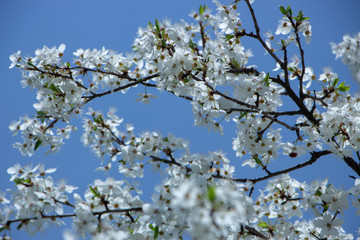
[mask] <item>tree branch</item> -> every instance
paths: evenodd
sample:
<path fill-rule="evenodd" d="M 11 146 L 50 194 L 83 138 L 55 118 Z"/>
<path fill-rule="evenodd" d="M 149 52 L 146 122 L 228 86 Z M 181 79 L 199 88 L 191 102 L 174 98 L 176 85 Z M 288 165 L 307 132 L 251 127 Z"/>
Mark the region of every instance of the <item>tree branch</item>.
<path fill-rule="evenodd" d="M 246 179 L 245 183 L 247 181 L 249 181 L 255 183 L 274 177 L 283 174 L 288 173 L 301 168 L 305 167 L 314 163 L 321 157 L 332 153 L 328 150 L 323 150 L 325 151 L 317 152 L 312 152 L 311 154 L 311 158 L 307 161 L 303 163 L 297 165 L 283 170 L 278 171 L 263 177 L 252 179 Z M 240 180 L 234 179 L 234 181 L 237 181 L 244 182 L 244 180 L 245 179 L 238 179 Z"/>
<path fill-rule="evenodd" d="M 254 228 L 246 225 L 244 226 L 247 231 L 252 235 L 260 238 L 261 239 L 266 240 L 270 239 L 269 238 L 265 236 Z"/>
<path fill-rule="evenodd" d="M 284 64 L 274 53 L 266 44 L 261 37 L 260 33 L 260 29 L 256 18 L 255 13 L 249 1 L 250 0 L 245 0 L 246 3 L 250 11 L 254 25 L 256 32 L 256 38 L 261 44 L 264 48 L 273 58 L 279 65 L 280 63 L 281 68 L 284 68 Z"/>
<path fill-rule="evenodd" d="M 281 81 L 279 77 L 276 78 L 270 77 L 271 80 L 281 85 L 281 86 L 285 88 L 287 94 L 294 102 L 299 108 L 301 112 L 312 124 L 317 126 L 318 125 L 318 121 L 309 110 L 305 105 L 303 101 L 298 97 L 292 89 L 291 86 Z"/>
<path fill-rule="evenodd" d="M 72 217 L 76 217 L 76 214 L 64 214 L 58 215 L 60 214 L 50 215 L 43 215 L 41 212 L 41 217 L 32 217 L 19 219 L 9 220 L 3 225 L 8 226 L 9 226 L 13 223 L 20 222 L 25 222 L 33 220 L 47 219 L 66 218 Z M 102 211 L 94 212 L 93 213 L 92 211 L 93 215 L 97 216 L 105 214 L 115 213 L 119 213 L 138 212 L 143 212 L 142 207 L 133 207 L 135 208 L 121 209 L 111 209 Z"/>
<path fill-rule="evenodd" d="M 94 99 L 95 98 L 101 97 L 115 92 L 121 91 L 121 90 L 129 88 L 138 84 L 144 83 L 145 82 L 153 78 L 160 76 L 160 74 L 154 74 L 149 76 L 148 76 L 144 78 L 134 81 L 126 85 L 116 88 L 112 90 L 109 90 L 105 92 L 101 93 L 93 93 L 93 95 L 89 96 L 84 96 L 81 98 L 86 98 L 85 103 L 87 103 Z M 111 73 L 107 73 L 110 74 L 111 76 Z"/>
<path fill-rule="evenodd" d="M 323 151 L 317 152 L 313 152 L 311 153 L 311 157 L 308 161 L 304 162 L 292 167 L 275 172 L 273 172 L 263 177 L 257 178 L 246 178 L 240 179 L 224 177 L 218 174 L 217 175 L 213 174 L 212 177 L 219 179 L 227 179 L 236 182 L 244 182 L 242 183 L 249 182 L 255 183 L 283 174 L 288 173 L 301 168 L 305 167 L 314 163 L 320 158 L 331 153 L 328 149 Z M 183 165 L 175 161 L 172 161 L 154 156 L 150 156 L 151 159 L 155 162 L 161 162 L 170 165 L 174 164 L 175 165 L 186 169 L 187 172 L 192 172 L 192 168 Z"/>
<path fill-rule="evenodd" d="M 348 166 L 360 176 L 360 164 L 356 162 L 353 158 L 349 157 L 344 157 L 343 159 Z"/>
<path fill-rule="evenodd" d="M 296 41 L 298 44 L 299 49 L 300 53 L 302 68 L 301 74 L 299 77 L 299 93 L 300 99 L 304 100 L 303 85 L 303 79 L 305 72 L 305 62 L 304 51 L 301 44 L 300 38 L 298 32 L 298 26 L 300 26 L 294 23 L 292 16 L 287 16 L 292 25 L 293 26 L 296 38 Z"/>

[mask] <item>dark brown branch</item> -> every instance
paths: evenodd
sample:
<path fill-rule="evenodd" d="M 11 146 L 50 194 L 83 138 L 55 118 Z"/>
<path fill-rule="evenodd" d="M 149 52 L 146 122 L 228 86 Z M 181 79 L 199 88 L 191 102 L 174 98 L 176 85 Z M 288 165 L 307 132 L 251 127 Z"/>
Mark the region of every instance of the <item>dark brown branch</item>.
<path fill-rule="evenodd" d="M 353 158 L 349 157 L 344 157 L 343 159 L 348 166 L 355 172 L 359 175 L 357 176 L 360 176 L 360 164 L 356 162 Z"/>
<path fill-rule="evenodd" d="M 302 92 L 300 98 L 296 95 L 290 86 L 291 85 L 286 82 L 281 81 L 279 77 L 277 78 L 269 78 L 271 79 L 285 88 L 287 93 L 290 97 L 296 104 L 302 112 L 305 117 L 314 125 L 318 125 L 318 121 L 317 120 L 306 107 L 303 102 Z M 260 29 L 253 9 L 249 1 L 250 0 L 245 0 L 246 3 L 250 11 L 256 31 L 257 38 L 264 48 L 282 68 L 286 74 L 287 70 L 287 66 L 271 51 L 261 37 L 260 33 Z"/>
<path fill-rule="evenodd" d="M 137 81 L 137 79 L 135 78 L 130 77 L 127 73 L 128 72 L 122 73 L 123 74 L 108 71 L 104 71 L 99 69 L 95 69 L 83 67 L 74 67 L 69 69 L 80 69 L 84 71 L 84 73 L 87 72 L 98 73 L 110 75 L 115 76 L 121 79 L 126 79 L 130 81 Z M 154 75 L 156 75 L 155 73 Z"/>
<path fill-rule="evenodd" d="M 303 97 L 305 98 L 309 98 L 314 100 L 315 101 L 319 101 L 326 109 L 328 106 L 328 104 L 324 102 L 324 99 L 328 97 L 330 95 L 330 91 L 326 93 L 325 94 L 324 96 L 320 98 L 315 96 L 312 96 L 308 94 L 304 94 Z"/>
<path fill-rule="evenodd" d="M 205 49 L 206 45 L 206 41 L 204 29 L 205 31 L 205 29 L 203 25 L 202 21 L 199 22 L 200 28 L 201 37 L 202 41 L 202 46 L 203 44 L 202 48 Z"/>
<path fill-rule="evenodd" d="M 33 220 L 46 219 L 66 218 L 72 217 L 76 217 L 76 214 L 72 214 L 50 215 L 45 215 L 41 214 L 41 218 L 37 217 L 21 218 L 23 219 L 8 220 L 5 224 L 6 226 L 10 226 L 12 223 L 21 222 L 25 222 Z M 119 213 L 138 212 L 142 212 L 142 207 L 133 207 L 135 208 L 123 209 L 111 209 L 97 212 L 93 212 L 93 215 L 97 216 L 105 214 L 115 213 Z"/>
<path fill-rule="evenodd" d="M 160 74 L 155 74 L 148 76 L 144 78 L 134 81 L 126 85 L 116 88 L 112 90 L 109 90 L 105 92 L 96 94 L 96 93 L 90 96 L 84 96 L 82 97 L 86 99 L 85 103 L 87 103 L 95 98 L 96 98 L 111 94 L 112 93 L 120 91 L 124 89 L 126 89 L 136 85 L 147 81 L 153 78 L 160 76 Z M 110 74 L 109 72 L 108 74 Z"/>
<path fill-rule="evenodd" d="M 274 117 L 281 116 L 285 116 L 283 115 L 287 116 L 300 115 L 302 114 L 301 111 L 297 110 L 299 111 L 291 111 L 275 112 L 262 112 L 267 114 L 270 115 L 274 115 Z"/>
<path fill-rule="evenodd" d="M 300 38 L 298 32 L 298 24 L 294 22 L 292 16 L 287 16 L 292 25 L 294 29 L 296 41 L 298 43 L 298 47 L 300 52 L 302 68 L 301 74 L 299 77 L 299 93 L 300 99 L 304 100 L 303 85 L 303 79 L 305 72 L 305 62 L 304 51 L 301 44 Z"/>
<path fill-rule="evenodd" d="M 159 73 L 151 75 L 141 79 L 142 78 L 138 79 L 132 78 L 126 74 L 120 74 L 112 72 L 106 71 L 96 70 L 88 68 L 78 67 L 72 69 L 75 69 L 82 68 L 86 73 L 87 71 L 92 72 L 96 72 L 98 73 L 112 75 L 117 77 L 121 79 L 126 79 L 132 82 L 132 83 L 113 89 L 115 90 L 111 90 L 101 93 L 94 93 L 93 92 L 91 96 L 83 96 L 83 98 L 91 99 L 104 96 L 105 95 L 111 94 L 111 93 L 120 91 L 127 88 L 134 86 L 137 84 L 139 84 L 143 85 L 147 87 L 157 87 L 157 85 L 156 84 L 146 83 L 146 81 L 160 76 L 160 74 Z M 187 96 L 178 96 L 180 97 L 191 101 L 192 99 L 191 97 Z M 166 91 L 175 95 L 174 91 L 164 89 Z M 88 102 L 89 100 L 85 101 Z"/>
<path fill-rule="evenodd" d="M 263 117 L 267 118 L 283 126 L 292 131 L 299 131 L 299 128 L 292 126 L 291 126 L 284 122 L 277 119 L 278 118 L 273 117 L 266 113 L 263 113 Z"/>
<path fill-rule="evenodd" d="M 301 115 L 302 113 L 302 112 L 298 110 L 296 111 L 285 111 L 281 112 L 269 111 L 262 111 L 261 113 L 263 114 L 272 115 L 275 117 L 282 116 L 286 116 Z M 249 109 L 229 108 L 231 109 L 225 109 L 225 110 L 227 114 L 231 114 L 233 112 L 246 112 L 259 113 L 259 110 Z"/>
<path fill-rule="evenodd" d="M 256 141 L 258 142 L 258 141 L 262 140 L 262 137 L 263 135 L 270 127 L 275 121 L 274 117 L 273 119 L 271 119 L 270 123 L 263 129 L 262 130 L 257 132 L 258 137 Z"/>
<path fill-rule="evenodd" d="M 256 106 L 243 102 L 228 96 L 222 93 L 217 90 L 213 89 L 209 84 L 206 84 L 207 86 L 212 88 L 214 94 L 220 95 L 221 96 L 228 100 L 229 100 L 243 106 L 245 106 L 252 109 L 257 109 Z"/>
<path fill-rule="evenodd" d="M 244 227 L 249 233 L 250 234 L 254 236 L 259 237 L 259 238 L 264 240 L 268 240 L 269 238 L 265 236 L 254 228 L 246 225 Z"/>
<path fill-rule="evenodd" d="M 297 96 L 291 87 L 291 86 L 281 81 L 279 77 L 276 78 L 270 77 L 271 80 L 281 85 L 281 86 L 285 88 L 287 94 L 294 102 L 299 108 L 301 112 L 312 124 L 317 126 L 318 125 L 318 121 L 309 110 L 305 105 L 303 101 Z"/>
<path fill-rule="evenodd" d="M 259 76 L 261 74 L 254 68 L 236 68 L 235 66 L 231 66 L 232 68 L 228 70 L 227 69 L 227 73 L 238 74 L 243 74 Z"/>
<path fill-rule="evenodd" d="M 305 162 L 289 168 L 275 172 L 272 173 L 263 177 L 257 178 L 252 178 L 254 179 L 249 178 L 237 179 L 229 179 L 235 182 L 243 182 L 243 183 L 247 182 L 251 182 L 255 184 L 255 183 L 266 180 L 267 179 L 272 178 L 279 175 L 291 172 L 295 170 L 300 169 L 307 166 L 312 164 L 316 162 L 319 158 L 326 155 L 330 154 L 332 153 L 328 150 L 323 150 L 325 151 L 317 152 L 312 152 L 311 154 L 311 158 L 307 161 Z M 228 179 L 230 178 L 226 178 L 219 175 L 213 175 L 214 178 L 224 179 Z"/>
<path fill-rule="evenodd" d="M 257 178 L 252 178 L 254 179 L 249 178 L 239 179 L 224 177 L 218 174 L 214 175 L 213 173 L 212 177 L 219 179 L 227 179 L 236 182 L 251 182 L 255 184 L 256 183 L 283 174 L 288 173 L 301 168 L 305 167 L 314 163 L 320 158 L 331 153 L 328 149 L 323 151 L 317 152 L 312 152 L 311 154 L 311 158 L 307 161 L 305 162 L 292 167 L 275 172 L 274 172 L 263 177 Z M 172 161 L 154 156 L 150 156 L 151 159 L 155 162 L 161 162 L 170 165 L 175 165 L 186 169 L 187 173 L 192 172 L 192 168 L 183 165 L 175 161 Z"/>
<path fill-rule="evenodd" d="M 301 168 L 305 167 L 314 163 L 321 157 L 332 153 L 328 150 L 323 150 L 325 151 L 317 152 L 312 152 L 311 154 L 311 158 L 307 161 L 305 162 L 289 168 L 275 172 L 274 172 L 271 174 L 263 177 L 252 179 L 234 179 L 234 181 L 244 182 L 249 181 L 255 183 L 283 174 L 288 173 Z"/>
<path fill-rule="evenodd" d="M 288 61 L 287 50 L 286 45 L 283 45 L 282 48 L 284 52 L 284 66 L 282 68 L 284 72 L 284 76 L 286 85 L 289 86 L 290 86 L 289 80 L 288 67 Z"/>
<path fill-rule="evenodd" d="M 66 70 L 70 71 L 70 75 L 69 76 L 60 74 L 61 73 L 46 71 L 40 69 L 35 66 L 32 66 L 32 68 L 29 68 L 29 67 L 25 70 L 36 71 L 37 71 L 45 75 L 49 75 L 49 76 L 61 78 L 68 79 L 75 83 L 77 86 L 86 90 L 88 89 L 85 86 L 78 82 L 74 80 L 71 73 L 70 68 L 61 68 L 54 66 L 57 70 Z"/>
<path fill-rule="evenodd" d="M 260 112 L 258 110 L 250 109 L 243 109 L 235 108 L 231 108 L 224 111 L 226 111 L 226 114 L 231 114 L 233 112 L 247 112 L 256 113 Z"/>
<path fill-rule="evenodd" d="M 264 48 L 273 58 L 276 62 L 280 64 L 281 68 L 284 68 L 284 64 L 269 48 L 261 37 L 260 33 L 260 29 L 258 24 L 257 21 L 254 11 L 249 1 L 250 0 L 245 0 L 246 3 L 250 11 L 254 25 L 256 32 L 256 38 L 261 44 Z"/>
<path fill-rule="evenodd" d="M 161 158 L 155 156 L 151 156 L 149 157 L 153 160 L 152 161 L 156 162 L 160 162 L 170 165 L 175 165 L 186 169 L 187 173 L 190 172 L 192 172 L 192 169 L 189 167 L 183 165 L 175 161 Z"/>
<path fill-rule="evenodd" d="M 257 107 L 253 105 L 240 101 L 234 98 L 228 96 L 222 93 L 217 90 L 214 89 L 210 84 L 205 81 L 202 80 L 195 76 L 196 75 L 191 74 L 192 78 L 196 80 L 197 81 L 204 82 L 205 85 L 211 90 L 213 94 L 216 94 L 221 96 L 228 100 L 229 100 L 240 105 L 245 106 L 251 109 L 257 109 Z"/>

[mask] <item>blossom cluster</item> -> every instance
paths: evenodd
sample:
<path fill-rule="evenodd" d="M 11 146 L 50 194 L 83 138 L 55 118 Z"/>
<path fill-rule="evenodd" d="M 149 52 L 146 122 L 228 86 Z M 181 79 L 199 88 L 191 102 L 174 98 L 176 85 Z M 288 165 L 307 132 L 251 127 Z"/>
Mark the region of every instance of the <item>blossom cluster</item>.
<path fill-rule="evenodd" d="M 63 180 L 56 184 L 53 179 L 49 174 L 55 172 L 57 169 L 45 169 L 43 165 L 38 165 L 34 167 L 28 166 L 23 167 L 17 164 L 7 170 L 11 176 L 10 180 L 15 182 L 16 186 L 16 190 L 11 191 L 12 199 L 11 206 L 9 200 L 3 197 L 1 202 L 3 206 L 1 213 L 1 220 L 2 230 L 9 230 L 10 224 L 14 222 L 20 222 L 18 229 L 23 229 L 32 235 L 39 231 L 43 231 L 53 225 L 60 226 L 66 224 L 60 219 L 68 217 L 72 217 L 74 226 L 77 231 L 77 235 L 85 237 L 89 233 L 99 239 L 99 227 L 102 231 L 101 235 L 117 235 L 110 231 L 120 230 L 116 227 L 123 225 L 123 235 L 126 236 L 125 231 L 131 222 L 124 214 L 127 211 L 118 211 L 119 208 L 124 209 L 135 209 L 139 210 L 142 203 L 138 196 L 132 196 L 133 186 L 124 182 L 109 178 L 104 181 L 100 180 L 95 181 L 84 194 L 84 200 L 79 194 L 74 193 L 72 197 L 68 197 L 78 188 L 71 185 L 67 185 Z M 75 212 L 71 214 L 63 213 L 70 208 Z M 10 220 L 13 215 L 16 220 Z M 71 198 L 75 200 L 71 204 Z"/>
<path fill-rule="evenodd" d="M 347 190 L 341 190 L 336 188 L 326 180 L 320 181 L 314 181 L 309 185 L 297 181 L 286 174 L 282 176 L 269 181 L 267 185 L 253 201 L 247 194 L 252 184 L 232 182 L 225 178 L 218 181 L 209 181 L 209 175 L 193 174 L 189 175 L 184 168 L 176 165 L 166 167 L 167 177 L 163 183 L 155 188 L 157 193 L 153 195 L 153 203 L 143 204 L 138 195 L 133 196 L 132 192 L 138 192 L 137 188 L 127 182 L 108 178 L 104 181 L 96 180 L 86 191 L 83 198 L 77 193 L 73 194 L 73 204 L 68 196 L 77 188 L 67 184 L 63 181 L 55 183 L 50 175 L 56 169 L 45 169 L 41 164 L 34 167 L 15 165 L 8 169 L 12 181 L 16 182 L 17 189 L 12 191 L 12 204 L 5 196 L 1 197 L 2 208 L 1 221 L 6 230 L 12 222 L 20 222 L 19 228 L 24 229 L 31 234 L 44 230 L 53 225 L 59 226 L 65 224 L 60 218 L 69 217 L 73 218 L 73 225 L 77 235 L 68 232 L 66 239 L 76 239 L 76 235 L 81 236 L 91 235 L 96 239 L 103 237 L 113 239 L 141 239 L 158 236 L 164 239 L 177 237 L 187 230 L 192 237 L 201 239 L 231 237 L 235 237 L 244 233 L 252 240 L 252 235 L 261 236 L 268 231 L 274 239 L 282 239 L 288 236 L 293 239 L 318 237 L 336 239 L 353 239 L 353 235 L 345 233 L 342 227 L 343 221 L 339 216 L 344 214 L 343 210 L 349 208 L 348 199 L 351 195 L 353 207 L 359 208 L 360 202 L 360 181 L 356 181 L 355 186 Z M 309 210 L 313 211 L 314 219 L 310 220 L 303 219 L 303 214 Z M 74 214 L 65 214 L 64 209 L 74 209 Z M 128 234 L 128 228 L 132 229 L 131 235 Z M 11 220 L 11 216 L 15 216 L 17 220 Z M 219 154 L 217 159 L 225 158 Z"/>
<path fill-rule="evenodd" d="M 64 224 L 60 218 L 51 218 L 50 216 L 62 215 L 64 212 L 64 207 L 70 205 L 68 195 L 72 193 L 77 187 L 66 185 L 64 181 L 60 181 L 57 185 L 49 174 L 54 172 L 57 169 L 45 169 L 43 165 L 38 165 L 34 167 L 28 166 L 23 167 L 16 163 L 15 165 L 7 170 L 7 171 L 11 176 L 10 180 L 15 182 L 16 186 L 16 189 L 11 191 L 12 197 L 10 206 L 8 201 L 1 201 L 4 205 L 1 214 L 1 224 L 6 227 L 5 223 L 13 216 L 17 219 L 24 219 L 23 221 L 19 221 L 20 223 L 19 227 L 25 230 L 32 235 L 47 228 L 51 225 L 55 225 L 59 226 Z"/>
<path fill-rule="evenodd" d="M 302 38 L 309 44 L 312 32 L 310 23 L 301 10 L 295 15 L 290 7 L 280 7 L 282 18 L 273 36 L 269 31 L 263 38 L 260 32 L 252 6 L 253 1 L 245 0 L 254 20 L 256 33 L 247 31 L 242 24 L 237 8 L 240 0 L 226 6 L 214 0 L 217 10 L 215 15 L 205 6 L 190 14 L 194 22 L 173 23 L 169 20 L 157 21 L 140 29 L 133 45 L 134 53 L 120 54 L 108 49 L 80 49 L 75 52 L 73 62 L 66 62 L 64 54 L 65 46 L 37 49 L 34 57 L 23 57 L 20 51 L 10 56 L 11 66 L 23 70 L 23 85 L 37 90 L 36 115 L 32 118 L 25 116 L 9 125 L 14 136 L 20 132 L 24 142 L 13 144 L 24 155 L 32 156 L 38 148 L 48 146 L 50 152 L 57 152 L 76 127 L 72 124 L 74 116 L 82 118 L 83 132 L 81 140 L 102 161 L 98 170 L 107 171 L 116 166 L 123 179 L 119 180 L 110 177 L 105 180 L 96 179 L 82 195 L 72 192 L 77 188 L 61 182 L 57 185 L 49 175 L 56 169 L 45 170 L 43 166 L 23 167 L 17 164 L 7 170 L 16 185 L 11 198 L 1 193 L 0 232 L 4 231 L 4 240 L 15 222 L 32 234 L 51 225 L 63 225 L 62 218 L 73 218 L 73 231 L 64 232 L 64 237 L 69 240 L 90 235 L 95 239 L 169 239 L 180 238 L 186 233 L 195 239 L 354 239 L 343 228 L 344 210 L 350 208 L 349 200 L 360 215 L 360 183 L 358 178 L 351 189 L 339 189 L 327 180 L 301 183 L 290 176 L 290 172 L 305 167 L 326 156 L 333 155 L 346 163 L 356 174 L 360 175 L 360 166 L 354 158 L 359 157 L 360 143 L 360 98 L 348 93 L 349 87 L 339 80 L 339 76 L 326 67 L 321 74 L 316 74 L 312 67 L 305 65 Z M 85 113 L 84 107 L 95 99 L 119 92 L 125 94 L 129 89 L 143 85 L 145 90 L 137 100 L 147 105 L 154 96 L 148 89 L 154 88 L 191 102 L 195 124 L 222 133 L 224 120 L 234 122 L 236 134 L 232 146 L 243 167 L 260 168 L 263 173 L 261 177 L 243 177 L 235 172 L 236 163 L 220 150 L 202 154 L 191 152 L 188 142 L 171 134 L 164 135 L 156 131 L 137 134 L 133 125 L 124 123 L 113 107 L 105 114 L 90 107 Z M 248 37 L 259 42 L 274 61 L 274 71 L 261 71 L 247 63 L 253 53 L 242 44 L 242 39 Z M 152 202 L 145 203 L 141 198 L 142 190 L 132 180 L 145 178 L 147 164 L 163 177 L 161 183 L 154 187 Z M 358 69 L 358 41 L 346 36 L 343 43 L 332 48 L 353 69 Z M 291 161 L 309 159 L 297 165 L 274 172 L 269 170 L 279 158 Z M 300 49 L 300 54 L 288 59 L 291 44 Z M 264 190 L 256 191 L 257 182 L 268 180 Z M 279 49 L 272 48 L 273 42 Z"/>
<path fill-rule="evenodd" d="M 342 62 L 347 65 L 350 69 L 353 76 L 356 81 L 360 82 L 360 49 L 360 32 L 352 37 L 348 34 L 343 37 L 343 41 L 339 44 L 331 43 L 332 52 L 336 55 L 336 58 L 341 58 Z"/>

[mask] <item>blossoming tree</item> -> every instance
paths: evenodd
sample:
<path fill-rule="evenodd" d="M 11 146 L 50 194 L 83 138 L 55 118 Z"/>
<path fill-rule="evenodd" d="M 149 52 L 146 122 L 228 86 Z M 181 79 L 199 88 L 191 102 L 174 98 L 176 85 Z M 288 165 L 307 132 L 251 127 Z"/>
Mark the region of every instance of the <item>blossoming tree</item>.
<path fill-rule="evenodd" d="M 75 191 L 77 187 L 54 181 L 50 174 L 56 169 L 46 169 L 42 164 L 33 167 L 16 164 L 7 171 L 15 185 L 12 196 L 0 195 L 1 210 L 0 229 L 3 238 L 7 239 L 14 227 L 34 233 L 53 225 L 62 225 L 64 219 L 72 219 L 74 231 L 81 237 L 91 236 L 96 239 L 181 239 L 186 233 L 195 239 L 353 239 L 353 235 L 344 231 L 341 216 L 350 204 L 360 214 L 360 98 L 348 93 L 349 86 L 339 80 L 337 74 L 326 68 L 318 77 L 306 62 L 303 45 L 310 42 L 312 33 L 311 25 L 302 11 L 294 11 L 289 7 L 280 6 L 281 19 L 274 35 L 269 32 L 265 34 L 261 31 L 251 0 L 238 1 L 226 6 L 216 1 L 217 12 L 213 15 L 205 5 L 192 14 L 194 23 L 183 22 L 174 24 L 167 20 L 161 22 L 157 20 L 140 29 L 133 45 L 133 53 L 125 55 L 106 49 L 76 50 L 72 63 L 66 60 L 64 43 L 58 47 L 37 49 L 34 57 L 23 57 L 20 51 L 10 56 L 11 66 L 23 71 L 23 85 L 38 90 L 35 118 L 23 117 L 9 126 L 14 135 L 20 134 L 23 141 L 13 144 L 24 155 L 32 156 L 39 148 L 47 148 L 49 152 L 56 153 L 77 127 L 72 123 L 75 116 L 83 119 L 83 134 L 81 139 L 101 160 L 100 170 L 105 172 L 115 167 L 121 174 L 105 180 L 94 180 L 83 195 Z M 113 94 L 126 94 L 128 90 L 141 85 L 148 89 L 154 88 L 189 102 L 193 109 L 195 125 L 222 132 L 224 120 L 236 125 L 236 134 L 232 146 L 238 159 L 228 159 L 222 151 L 210 152 L 206 155 L 191 152 L 188 142 L 171 134 L 163 135 L 158 132 L 137 133 L 131 124 L 124 125 L 113 107 L 106 114 L 86 107 L 91 101 Z M 334 156 L 353 171 L 354 186 L 349 189 L 338 189 L 327 181 L 300 182 L 290 176 L 293 171 L 305 171 L 306 167 L 327 156 Z M 349 66 L 355 78 L 360 81 L 360 34 L 354 37 L 346 36 L 341 44 L 332 44 L 332 51 Z M 242 45 L 243 38 L 257 42 L 272 59 L 276 68 L 271 73 L 248 64 L 248 59 L 253 54 Z M 151 165 L 163 178 L 162 183 L 154 187 L 152 202 L 144 202 L 141 198 L 141 189 L 130 180 L 144 178 L 144 165 Z M 236 175 L 234 164 L 240 159 L 244 168 L 258 168 L 262 175 L 258 177 Z M 251 13 L 253 26 L 242 26 L 237 9 L 239 4 L 244 4 Z M 275 170 L 271 166 L 280 158 L 290 161 L 294 158 L 302 158 L 302 162 L 293 166 Z M 139 100 L 146 104 L 155 96 L 147 91 L 139 94 Z M 264 189 L 257 187 L 263 183 Z M 68 240 L 75 237 L 67 235 Z"/>

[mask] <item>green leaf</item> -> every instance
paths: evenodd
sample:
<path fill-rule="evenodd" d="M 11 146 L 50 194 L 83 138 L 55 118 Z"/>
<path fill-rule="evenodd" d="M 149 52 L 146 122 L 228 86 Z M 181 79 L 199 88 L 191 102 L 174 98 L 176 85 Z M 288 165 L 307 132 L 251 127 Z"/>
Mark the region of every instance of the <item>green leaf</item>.
<path fill-rule="evenodd" d="M 248 113 L 246 112 L 241 112 L 239 118 L 239 120 L 243 118 L 243 117 L 247 117 Z"/>
<path fill-rule="evenodd" d="M 149 228 L 154 232 L 154 239 L 156 239 L 159 235 L 159 227 L 157 226 L 153 226 L 153 224 L 149 224 Z"/>
<path fill-rule="evenodd" d="M 68 62 L 66 62 L 66 65 L 69 69 L 71 66 L 72 65 Z"/>
<path fill-rule="evenodd" d="M 227 34 L 225 35 L 226 41 L 228 41 L 235 37 L 235 35 L 233 34 Z"/>
<path fill-rule="evenodd" d="M 51 84 L 49 88 L 55 92 L 57 92 L 57 90 L 58 90 L 54 84 Z"/>
<path fill-rule="evenodd" d="M 168 137 L 166 137 L 164 138 L 163 139 L 164 142 L 169 142 Z"/>
<path fill-rule="evenodd" d="M 288 15 L 292 15 L 292 12 L 293 14 L 291 7 L 290 9 L 290 5 L 289 5 L 286 10 L 288 14 Z"/>
<path fill-rule="evenodd" d="M 205 9 L 204 9 L 203 5 L 200 5 L 199 12 L 200 15 L 204 13 Z"/>
<path fill-rule="evenodd" d="M 156 18 L 155 21 L 155 27 L 157 32 L 160 33 L 160 29 L 159 22 Z"/>
<path fill-rule="evenodd" d="M 329 205 L 327 204 L 326 204 L 323 209 L 323 213 L 327 211 L 329 209 Z"/>
<path fill-rule="evenodd" d="M 259 227 L 265 228 L 268 228 L 268 226 L 267 222 L 262 221 L 257 224 Z"/>
<path fill-rule="evenodd" d="M 270 78 L 269 71 L 263 80 L 265 82 L 266 86 L 269 86 L 270 85 L 269 76 Z"/>
<path fill-rule="evenodd" d="M 297 22 L 301 22 L 310 19 L 308 17 L 304 17 L 304 15 L 302 11 L 300 10 L 296 18 L 295 16 L 294 19 L 296 19 Z"/>
<path fill-rule="evenodd" d="M 38 139 L 35 144 L 34 151 L 36 151 L 42 143 L 43 142 L 39 139 Z"/>
<path fill-rule="evenodd" d="M 188 44 L 191 49 L 193 50 L 197 50 L 198 48 L 197 44 L 195 43 L 190 39 Z"/>
<path fill-rule="evenodd" d="M 104 122 L 103 117 L 102 119 L 102 115 L 97 115 L 99 116 L 94 116 L 93 118 L 95 123 L 96 123 L 100 124 Z"/>
<path fill-rule="evenodd" d="M 60 93 L 62 93 L 59 87 L 53 84 L 51 84 L 48 88 L 52 90 L 55 94 Z"/>
<path fill-rule="evenodd" d="M 339 78 L 336 78 L 333 83 L 333 87 L 334 87 L 338 84 Z"/>
<path fill-rule="evenodd" d="M 92 192 L 94 196 L 101 198 L 101 196 L 99 192 L 93 188 L 92 189 L 91 185 L 89 185 L 89 188 L 91 192 Z"/>
<path fill-rule="evenodd" d="M 293 18 L 296 19 L 297 22 L 301 22 L 301 20 L 303 16 L 303 14 L 301 10 L 297 13 L 299 14 L 295 17 Z"/>
<path fill-rule="evenodd" d="M 42 111 L 35 111 L 37 112 L 37 116 L 35 116 L 43 122 L 45 118 L 46 114 Z"/>
<path fill-rule="evenodd" d="M 159 227 L 157 226 L 155 226 L 154 230 L 153 228 L 154 234 L 154 239 L 157 239 L 159 235 Z"/>
<path fill-rule="evenodd" d="M 315 196 L 321 196 L 322 194 L 322 193 L 319 189 L 315 192 Z"/>
<path fill-rule="evenodd" d="M 162 47 L 167 48 L 167 44 L 166 43 L 162 38 L 161 41 Z"/>
<path fill-rule="evenodd" d="M 15 184 L 21 184 L 23 182 L 21 178 L 17 178 L 13 180 Z"/>
<path fill-rule="evenodd" d="M 216 198 L 216 187 L 214 186 L 208 186 L 207 195 L 207 196 L 210 201 L 210 202 L 214 202 Z"/>
<path fill-rule="evenodd" d="M 285 13 L 287 13 L 285 8 L 283 8 L 285 7 L 281 5 L 279 8 L 281 13 L 285 15 L 287 14 Z"/>
<path fill-rule="evenodd" d="M 338 90 L 344 92 L 345 92 L 349 90 L 350 88 L 350 86 L 345 85 L 345 82 L 343 82 L 339 85 Z"/>
<path fill-rule="evenodd" d="M 27 184 L 31 183 L 31 179 L 20 178 L 16 178 L 15 180 L 14 178 L 14 182 L 16 185 L 21 184 Z"/>
<path fill-rule="evenodd" d="M 241 68 L 239 63 L 233 58 L 231 59 L 231 63 L 230 63 L 232 68 L 236 69 L 240 69 Z"/>
<path fill-rule="evenodd" d="M 300 10 L 297 17 L 300 18 L 304 17 L 303 16 L 303 14 L 302 10 Z"/>
<path fill-rule="evenodd" d="M 258 165 L 263 166 L 263 163 L 262 162 L 257 155 L 253 155 L 252 157 Z"/>

